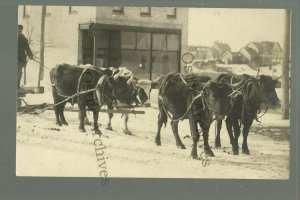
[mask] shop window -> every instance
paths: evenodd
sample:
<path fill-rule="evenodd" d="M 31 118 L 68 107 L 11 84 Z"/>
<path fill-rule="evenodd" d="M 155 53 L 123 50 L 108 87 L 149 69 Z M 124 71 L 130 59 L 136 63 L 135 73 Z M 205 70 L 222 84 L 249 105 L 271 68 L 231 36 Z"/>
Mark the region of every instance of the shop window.
<path fill-rule="evenodd" d="M 167 50 L 174 51 L 179 51 L 180 42 L 180 38 L 179 35 L 173 34 L 168 34 L 167 37 Z"/>
<path fill-rule="evenodd" d="M 166 34 L 153 34 L 153 50 L 166 50 Z"/>
<path fill-rule="evenodd" d="M 136 32 L 128 32 L 122 31 L 121 34 L 121 48 L 124 49 L 136 49 Z"/>
<path fill-rule="evenodd" d="M 151 41 L 151 37 L 150 33 L 142 33 L 138 32 L 137 35 L 137 49 L 148 50 L 150 49 L 151 45 L 150 46 Z"/>

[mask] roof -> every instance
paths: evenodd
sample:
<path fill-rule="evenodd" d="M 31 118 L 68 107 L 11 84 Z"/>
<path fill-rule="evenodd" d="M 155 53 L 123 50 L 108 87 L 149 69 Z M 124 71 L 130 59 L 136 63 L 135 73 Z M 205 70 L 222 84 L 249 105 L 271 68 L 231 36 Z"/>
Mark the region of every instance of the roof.
<path fill-rule="evenodd" d="M 282 50 L 279 43 L 278 42 L 274 42 L 265 41 L 261 42 L 252 42 L 252 44 L 253 44 L 257 47 L 259 54 L 264 54 L 271 55 L 273 54 L 273 50 L 276 45 L 279 47 L 280 52 L 282 52 Z"/>
<path fill-rule="evenodd" d="M 223 51 L 223 53 L 227 51 L 231 51 L 231 49 L 228 44 L 224 43 L 216 42 L 214 42 L 214 45 L 218 47 L 221 51 L 222 53 Z"/>
<path fill-rule="evenodd" d="M 244 47 L 243 50 L 244 48 L 246 52 L 249 53 L 250 56 L 252 57 L 257 56 L 257 53 L 252 49 L 248 47 Z"/>

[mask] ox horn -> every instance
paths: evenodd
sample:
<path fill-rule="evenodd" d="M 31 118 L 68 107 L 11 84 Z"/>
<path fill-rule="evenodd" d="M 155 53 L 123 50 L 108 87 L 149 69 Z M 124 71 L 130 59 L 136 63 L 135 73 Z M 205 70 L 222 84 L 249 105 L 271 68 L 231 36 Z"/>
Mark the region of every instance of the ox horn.
<path fill-rule="evenodd" d="M 131 78 L 133 74 L 132 72 L 128 72 L 128 73 L 121 75 L 123 77 L 127 79 L 127 78 Z"/>
<path fill-rule="evenodd" d="M 243 80 L 239 82 L 234 84 L 228 84 L 228 86 L 234 90 L 238 89 L 238 87 L 240 87 L 243 82 Z"/>
<path fill-rule="evenodd" d="M 118 79 L 118 77 L 120 77 L 123 71 L 123 69 L 120 69 L 118 73 L 117 73 L 113 76 L 114 80 Z"/>

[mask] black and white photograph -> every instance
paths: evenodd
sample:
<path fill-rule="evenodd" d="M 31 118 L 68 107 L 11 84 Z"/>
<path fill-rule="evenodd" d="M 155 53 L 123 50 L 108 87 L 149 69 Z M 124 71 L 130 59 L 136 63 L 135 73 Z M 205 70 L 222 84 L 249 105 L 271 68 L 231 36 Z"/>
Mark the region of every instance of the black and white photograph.
<path fill-rule="evenodd" d="M 261 179 L 284 180 L 290 179 L 290 118 L 291 70 L 291 28 L 292 13 L 290 9 L 244 8 L 215 8 L 95 6 L 18 5 L 17 38 L 18 44 L 17 50 L 16 149 L 16 177 L 101 177 L 102 184 L 110 184 L 110 178 L 171 178 L 194 179 Z"/>

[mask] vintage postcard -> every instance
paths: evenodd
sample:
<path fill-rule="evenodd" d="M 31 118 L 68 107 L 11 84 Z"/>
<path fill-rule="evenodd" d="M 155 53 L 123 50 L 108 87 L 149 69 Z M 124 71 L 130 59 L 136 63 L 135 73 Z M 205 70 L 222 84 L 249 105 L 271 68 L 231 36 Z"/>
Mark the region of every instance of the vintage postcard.
<path fill-rule="evenodd" d="M 59 177 L 102 177 L 103 184 L 109 183 L 109 177 L 220 179 L 289 179 L 290 169 L 290 34 L 291 10 L 281 9 L 195 8 L 171 7 L 128 7 L 120 6 L 112 7 L 19 5 L 18 10 L 18 54 L 17 106 L 16 145 L 16 176 Z"/>

